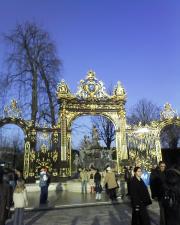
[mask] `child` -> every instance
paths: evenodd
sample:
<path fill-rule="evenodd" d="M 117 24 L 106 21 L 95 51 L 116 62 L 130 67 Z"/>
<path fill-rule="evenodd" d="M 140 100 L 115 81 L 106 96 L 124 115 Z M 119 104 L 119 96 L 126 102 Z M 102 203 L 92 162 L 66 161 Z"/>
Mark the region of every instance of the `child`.
<path fill-rule="evenodd" d="M 22 181 L 17 181 L 17 185 L 16 186 L 13 194 L 14 208 L 15 208 L 14 219 L 13 225 L 23 225 L 24 223 L 24 209 L 28 204 L 27 196 L 27 192 L 25 186 L 24 181 L 20 180 Z"/>
<path fill-rule="evenodd" d="M 89 181 L 90 189 L 90 193 L 93 193 L 94 191 L 94 174 L 92 170 L 90 170 Z"/>

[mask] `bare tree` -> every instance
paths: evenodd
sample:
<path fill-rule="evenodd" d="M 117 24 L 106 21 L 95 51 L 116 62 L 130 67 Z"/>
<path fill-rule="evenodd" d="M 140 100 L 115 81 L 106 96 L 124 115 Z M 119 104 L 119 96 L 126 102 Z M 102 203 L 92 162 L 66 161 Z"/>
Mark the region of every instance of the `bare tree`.
<path fill-rule="evenodd" d="M 128 123 L 134 125 L 136 125 L 140 123 L 140 121 L 142 125 L 149 124 L 151 121 L 160 119 L 160 110 L 161 108 L 155 104 L 150 101 L 146 99 L 141 99 L 131 108 L 129 114 L 127 118 Z"/>
<path fill-rule="evenodd" d="M 112 144 L 115 139 L 115 129 L 114 125 L 111 120 L 103 116 L 95 116 L 97 117 L 92 117 L 92 122 L 96 127 L 98 131 L 99 135 L 99 136 L 103 141 L 105 144 L 107 149 L 110 149 Z M 109 95 L 112 95 L 113 93 L 113 86 L 111 82 L 108 87 L 106 91 Z"/>
<path fill-rule="evenodd" d="M 92 117 L 92 122 L 96 127 L 98 131 L 100 139 L 102 139 L 104 142 L 108 150 L 109 149 L 110 149 L 112 144 L 115 139 L 115 129 L 114 125 L 111 120 L 110 120 L 107 118 L 103 116 L 95 116 L 97 117 Z"/>
<path fill-rule="evenodd" d="M 6 60 L 8 67 L 8 84 L 12 86 L 15 84 L 15 88 L 21 89 L 27 100 L 25 103 L 27 108 L 27 101 L 30 105 L 31 113 L 31 118 L 34 122 L 39 121 L 43 118 L 48 121 L 54 126 L 56 120 L 55 115 L 56 108 L 55 101 L 55 92 L 56 86 L 58 79 L 58 74 L 61 63 L 57 56 L 55 46 L 48 33 L 38 26 L 37 24 L 27 22 L 23 24 L 18 24 L 14 30 L 5 36 L 5 39 L 10 48 L 9 49 Z"/>

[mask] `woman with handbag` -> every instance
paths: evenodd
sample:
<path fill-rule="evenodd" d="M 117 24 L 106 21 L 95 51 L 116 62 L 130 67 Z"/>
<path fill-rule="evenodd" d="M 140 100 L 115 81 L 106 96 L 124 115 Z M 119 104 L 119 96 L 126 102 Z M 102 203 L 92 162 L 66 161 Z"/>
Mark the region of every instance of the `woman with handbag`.
<path fill-rule="evenodd" d="M 130 194 L 132 206 L 132 225 L 150 225 L 150 219 L 148 214 L 147 207 L 148 205 L 152 204 L 148 190 L 145 184 L 141 178 L 142 172 L 140 167 L 135 167 L 134 170 L 134 177 L 131 179 L 130 184 Z"/>

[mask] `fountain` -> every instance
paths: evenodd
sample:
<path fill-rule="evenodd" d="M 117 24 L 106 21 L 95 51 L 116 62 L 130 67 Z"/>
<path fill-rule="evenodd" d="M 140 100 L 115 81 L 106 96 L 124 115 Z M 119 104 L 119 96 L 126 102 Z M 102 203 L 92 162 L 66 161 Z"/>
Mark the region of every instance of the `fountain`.
<path fill-rule="evenodd" d="M 100 145 L 99 140 L 100 142 L 99 134 L 97 129 L 95 125 L 93 125 L 92 130 L 92 138 L 88 137 L 90 136 L 85 135 L 83 140 L 81 144 L 81 147 L 79 153 L 79 157 L 77 154 L 75 157 L 74 164 L 76 167 L 89 168 L 87 169 L 94 168 L 98 168 L 102 172 L 107 165 L 114 167 L 114 162 L 112 159 L 112 155 L 113 151 L 116 151 L 113 149 L 106 149 Z"/>

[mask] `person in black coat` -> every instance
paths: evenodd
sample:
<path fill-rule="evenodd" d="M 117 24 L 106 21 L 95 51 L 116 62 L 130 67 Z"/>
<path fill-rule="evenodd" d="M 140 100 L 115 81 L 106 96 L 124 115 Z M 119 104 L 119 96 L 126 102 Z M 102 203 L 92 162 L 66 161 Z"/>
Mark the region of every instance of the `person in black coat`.
<path fill-rule="evenodd" d="M 10 206 L 10 190 L 9 185 L 5 182 L 3 180 L 3 176 L 4 174 L 3 169 L 0 168 L 0 225 L 5 225 L 6 218 L 7 220 L 8 218 L 8 217 Z"/>
<path fill-rule="evenodd" d="M 132 225 L 150 225 L 150 219 L 148 214 L 147 207 L 148 205 L 152 204 L 148 190 L 145 184 L 141 178 L 142 172 L 140 167 L 135 167 L 134 170 L 134 177 L 131 179 L 130 184 L 130 193 L 132 208 Z"/>
<path fill-rule="evenodd" d="M 162 202 L 163 193 L 164 189 L 165 179 L 166 164 L 162 161 L 161 162 L 160 160 L 159 165 L 155 170 L 151 172 L 150 178 L 150 182 L 151 194 L 153 199 L 158 201 L 160 210 L 160 225 L 165 225 L 165 221 L 164 208 Z"/>
<path fill-rule="evenodd" d="M 165 224 L 168 225 L 180 225 L 180 168 L 171 168 L 166 171 L 165 177 L 164 194 L 162 204 L 163 202 L 165 220 Z"/>
<path fill-rule="evenodd" d="M 100 174 L 98 169 L 97 169 L 95 174 L 94 177 L 95 188 L 96 196 L 96 200 L 101 200 L 101 194 L 102 190 L 101 181 L 101 174 Z"/>

